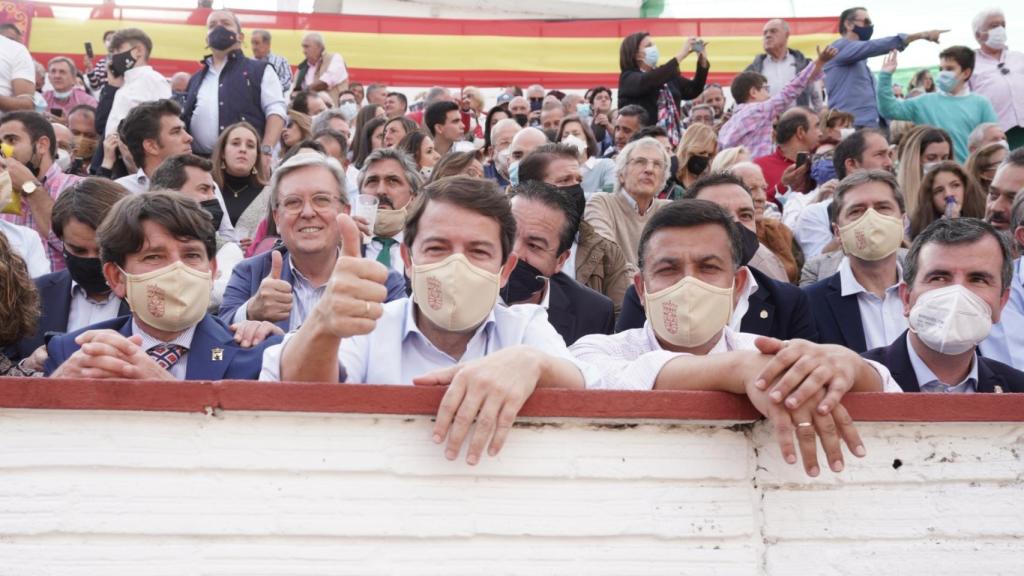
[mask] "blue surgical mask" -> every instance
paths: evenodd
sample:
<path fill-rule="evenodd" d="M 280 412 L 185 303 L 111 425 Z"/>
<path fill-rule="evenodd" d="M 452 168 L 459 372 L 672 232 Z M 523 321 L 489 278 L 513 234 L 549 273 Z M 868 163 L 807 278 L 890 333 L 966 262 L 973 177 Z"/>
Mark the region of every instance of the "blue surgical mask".
<path fill-rule="evenodd" d="M 947 70 L 941 70 L 935 80 L 935 85 L 940 91 L 946 94 L 951 94 L 958 81 L 954 72 Z"/>
<path fill-rule="evenodd" d="M 518 171 L 519 167 L 519 160 L 515 160 L 510 164 L 508 169 L 509 177 L 509 181 L 511 185 L 515 186 L 519 185 Z"/>
<path fill-rule="evenodd" d="M 651 67 L 656 67 L 660 57 L 659 52 L 657 46 L 653 44 L 645 48 L 644 55 L 644 60 L 645 64 Z"/>
<path fill-rule="evenodd" d="M 577 115 L 582 118 L 591 117 L 592 113 L 590 104 L 585 102 L 577 105 Z"/>
<path fill-rule="evenodd" d="M 810 172 L 813 179 L 819 186 L 830 180 L 835 179 L 837 176 L 832 158 L 823 158 L 813 162 L 811 166 Z"/>

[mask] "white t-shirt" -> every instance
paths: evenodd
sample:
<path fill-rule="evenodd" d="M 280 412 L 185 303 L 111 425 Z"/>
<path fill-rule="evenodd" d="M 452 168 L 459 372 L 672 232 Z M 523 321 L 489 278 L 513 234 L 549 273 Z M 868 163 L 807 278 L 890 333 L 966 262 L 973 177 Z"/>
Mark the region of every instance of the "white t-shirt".
<path fill-rule="evenodd" d="M 13 95 L 12 81 L 22 79 L 35 85 L 35 67 L 31 55 L 24 46 L 0 35 L 0 97 L 9 97 Z"/>
<path fill-rule="evenodd" d="M 51 265 L 39 234 L 33 229 L 11 223 L 0 219 L 0 234 L 5 236 L 13 251 L 25 259 L 30 277 L 36 278 L 51 272 Z"/>

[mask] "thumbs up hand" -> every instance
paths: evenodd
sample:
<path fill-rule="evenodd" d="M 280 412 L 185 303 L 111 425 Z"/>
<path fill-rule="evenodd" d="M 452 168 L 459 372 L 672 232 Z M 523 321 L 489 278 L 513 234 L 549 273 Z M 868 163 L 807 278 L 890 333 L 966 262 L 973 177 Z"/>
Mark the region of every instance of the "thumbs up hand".
<path fill-rule="evenodd" d="M 271 269 L 269 275 L 263 279 L 256 294 L 249 301 L 246 308 L 246 319 L 251 320 L 275 322 L 289 319 L 293 301 L 292 287 L 288 282 L 281 280 L 283 261 L 281 253 L 274 250 L 271 254 Z"/>
<path fill-rule="evenodd" d="M 342 241 L 342 249 L 324 293 L 313 312 L 317 324 L 336 337 L 343 338 L 370 333 L 375 328 L 376 320 L 383 314 L 383 303 L 387 296 L 386 282 L 388 271 L 381 263 L 360 257 L 360 232 L 356 222 L 347 214 L 338 214 L 337 221 Z"/>

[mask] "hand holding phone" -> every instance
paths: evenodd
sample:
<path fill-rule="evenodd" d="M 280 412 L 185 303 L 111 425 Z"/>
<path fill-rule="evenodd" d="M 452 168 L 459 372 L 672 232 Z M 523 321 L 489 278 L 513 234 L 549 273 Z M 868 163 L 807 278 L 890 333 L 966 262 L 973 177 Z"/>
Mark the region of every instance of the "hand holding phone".
<path fill-rule="evenodd" d="M 796 159 L 796 167 L 800 167 L 807 163 L 810 155 L 806 152 L 798 152 Z"/>

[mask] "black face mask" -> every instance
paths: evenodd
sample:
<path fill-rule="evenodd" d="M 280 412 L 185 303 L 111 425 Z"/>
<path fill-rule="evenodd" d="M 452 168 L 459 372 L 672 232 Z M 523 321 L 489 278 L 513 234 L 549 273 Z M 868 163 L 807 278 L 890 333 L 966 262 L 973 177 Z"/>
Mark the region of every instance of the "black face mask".
<path fill-rule="evenodd" d="M 508 304 L 512 304 L 525 301 L 544 288 L 547 278 L 538 270 L 523 259 L 519 259 L 516 266 L 510 275 L 505 287 L 501 291 L 502 298 Z"/>
<path fill-rule="evenodd" d="M 212 219 L 215 228 L 219 229 L 224 215 L 223 210 L 218 200 L 215 198 L 200 202 L 201 207 L 209 213 Z"/>
<path fill-rule="evenodd" d="M 215 50 L 227 50 L 237 43 L 237 34 L 223 26 L 218 26 L 208 32 L 207 41 L 208 46 Z"/>
<path fill-rule="evenodd" d="M 100 258 L 86 258 L 73 255 L 64 250 L 63 255 L 66 266 L 72 279 L 89 294 L 102 294 L 111 291 L 103 274 Z"/>
<path fill-rule="evenodd" d="M 743 246 L 743 255 L 740 265 L 747 265 L 754 256 L 760 247 L 760 243 L 758 239 L 757 234 L 744 226 L 737 223 L 736 225 L 740 232 Z"/>
<path fill-rule="evenodd" d="M 516 114 L 512 116 L 516 122 L 522 127 L 526 127 L 528 120 L 528 114 Z"/>
<path fill-rule="evenodd" d="M 582 219 L 583 214 L 586 204 L 586 199 L 584 191 L 581 184 L 576 184 L 571 186 L 559 187 L 558 190 L 569 196 L 572 200 L 576 208 L 578 218 Z"/>
<path fill-rule="evenodd" d="M 120 53 L 118 53 L 110 56 L 109 70 L 117 77 L 123 77 L 127 70 L 132 69 L 136 63 L 136 59 L 132 56 L 131 49 Z"/>
<path fill-rule="evenodd" d="M 694 175 L 701 175 L 707 168 L 710 160 L 706 157 L 697 155 L 691 155 L 687 162 L 687 170 Z"/>

